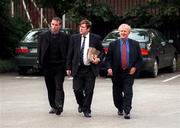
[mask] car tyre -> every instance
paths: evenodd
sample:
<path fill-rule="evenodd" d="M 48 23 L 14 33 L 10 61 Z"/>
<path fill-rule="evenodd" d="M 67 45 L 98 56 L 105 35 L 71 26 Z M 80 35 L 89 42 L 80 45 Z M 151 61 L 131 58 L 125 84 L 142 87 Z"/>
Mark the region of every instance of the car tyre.
<path fill-rule="evenodd" d="M 28 70 L 29 69 L 21 68 L 18 70 L 18 74 L 21 75 L 26 75 Z"/>
<path fill-rule="evenodd" d="M 177 69 L 177 62 L 176 57 L 173 57 L 171 64 L 170 68 L 169 66 L 169 71 L 171 72 L 175 72 Z"/>
<path fill-rule="evenodd" d="M 158 63 L 156 59 L 153 64 L 152 70 L 150 71 L 151 75 L 153 78 L 157 77 L 158 73 Z"/>

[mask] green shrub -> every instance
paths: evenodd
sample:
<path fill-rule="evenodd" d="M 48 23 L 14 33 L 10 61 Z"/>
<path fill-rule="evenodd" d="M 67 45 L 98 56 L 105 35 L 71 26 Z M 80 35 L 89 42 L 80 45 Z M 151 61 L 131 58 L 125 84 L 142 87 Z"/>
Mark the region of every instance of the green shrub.
<path fill-rule="evenodd" d="M 14 59 L 5 60 L 1 60 L 0 58 L 0 73 L 10 72 L 14 72 L 18 70 L 17 69 L 16 63 Z"/>
<path fill-rule="evenodd" d="M 6 22 L 8 23 L 1 24 L 2 28 L 1 40 L 2 40 L 4 41 L 0 43 L 1 44 L 0 51 L 0 58 L 3 59 L 8 59 L 14 56 L 15 51 L 15 47 L 19 44 L 18 43 L 20 40 L 29 29 L 30 31 L 30 26 L 28 22 L 20 18 L 16 17 L 12 18 L 10 16 Z"/>

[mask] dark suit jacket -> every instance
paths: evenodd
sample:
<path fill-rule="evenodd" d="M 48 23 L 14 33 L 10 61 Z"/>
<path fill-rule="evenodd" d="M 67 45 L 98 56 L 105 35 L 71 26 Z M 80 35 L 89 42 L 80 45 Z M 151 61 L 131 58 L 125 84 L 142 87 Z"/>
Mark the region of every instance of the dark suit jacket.
<path fill-rule="evenodd" d="M 47 50 L 49 46 L 51 37 L 51 33 L 49 29 L 48 31 L 43 33 L 39 36 L 38 45 L 38 59 L 40 66 L 43 66 L 44 62 L 44 58 Z M 63 66 L 67 65 L 66 64 L 66 58 L 68 49 L 69 41 L 69 36 L 67 34 L 60 32 L 58 33 L 59 43 L 59 48 L 58 46 L 60 53 L 61 51 L 62 58 L 63 59 L 59 61 L 62 61 Z"/>
<path fill-rule="evenodd" d="M 115 73 L 121 70 L 121 53 L 120 44 L 120 40 L 119 39 L 115 41 L 110 43 L 108 50 L 107 56 L 106 59 L 107 68 L 109 69 L 109 68 L 113 69 L 113 73 Z M 128 69 L 130 69 L 132 67 L 136 67 L 136 69 L 139 69 L 142 64 L 142 58 L 140 49 L 139 44 L 139 43 L 131 39 L 128 39 L 129 43 L 129 64 Z"/>
<path fill-rule="evenodd" d="M 81 40 L 81 35 L 79 34 L 75 34 L 71 36 L 69 49 L 68 53 L 67 62 L 67 70 L 72 70 L 72 76 L 75 76 L 78 70 L 80 60 L 80 56 Z M 100 36 L 99 36 L 95 34 L 90 33 L 90 36 L 89 47 L 93 47 L 100 51 L 101 52 L 99 56 L 100 60 L 102 60 L 104 56 L 104 52 L 103 47 L 101 43 Z M 93 70 L 94 75 L 97 76 L 99 72 L 99 70 L 98 65 L 93 64 L 91 63 L 90 65 L 92 70 Z"/>

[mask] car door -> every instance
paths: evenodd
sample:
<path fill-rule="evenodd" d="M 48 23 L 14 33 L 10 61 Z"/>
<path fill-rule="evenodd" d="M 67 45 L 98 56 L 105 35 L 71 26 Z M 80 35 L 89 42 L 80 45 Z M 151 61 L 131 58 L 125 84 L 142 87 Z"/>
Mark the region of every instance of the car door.
<path fill-rule="evenodd" d="M 166 55 L 165 54 L 165 49 L 161 42 L 162 41 L 160 37 L 159 39 L 159 37 L 155 31 L 151 31 L 150 34 L 152 43 L 151 46 L 151 53 L 153 57 L 157 59 L 159 68 L 161 68 L 165 66 L 165 59 L 164 59 Z"/>
<path fill-rule="evenodd" d="M 159 38 L 160 42 L 160 43 L 162 46 L 164 50 L 164 59 L 163 57 L 164 64 L 163 62 L 164 67 L 170 66 L 172 61 L 172 59 L 174 56 L 174 51 L 173 47 L 170 43 L 169 44 L 167 40 L 161 32 L 157 31 L 157 37 Z"/>

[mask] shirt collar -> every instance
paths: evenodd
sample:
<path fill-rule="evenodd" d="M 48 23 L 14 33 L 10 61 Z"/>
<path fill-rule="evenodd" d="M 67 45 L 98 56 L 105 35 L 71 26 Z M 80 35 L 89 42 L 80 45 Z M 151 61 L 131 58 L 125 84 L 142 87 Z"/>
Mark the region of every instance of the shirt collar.
<path fill-rule="evenodd" d="M 89 34 L 90 35 L 88 32 L 85 36 L 86 38 L 89 38 Z M 82 35 L 81 34 L 81 38 L 85 37 Z"/>

